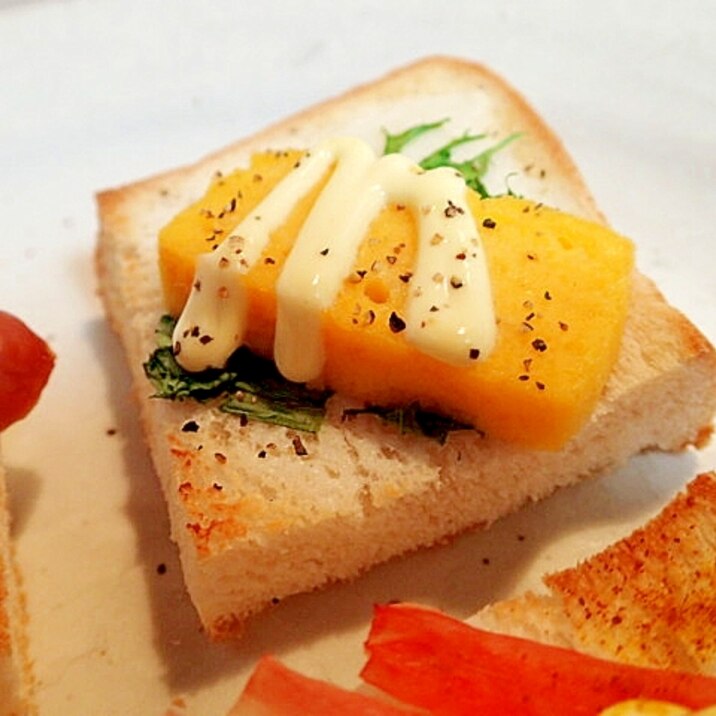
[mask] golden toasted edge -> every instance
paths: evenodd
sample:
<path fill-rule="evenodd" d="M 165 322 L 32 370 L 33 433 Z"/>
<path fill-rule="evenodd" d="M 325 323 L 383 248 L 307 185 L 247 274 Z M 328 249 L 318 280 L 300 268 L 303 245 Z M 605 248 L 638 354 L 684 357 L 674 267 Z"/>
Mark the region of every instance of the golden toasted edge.
<path fill-rule="evenodd" d="M 545 583 L 559 599 L 581 647 L 608 655 L 624 662 L 704 673 L 716 673 L 716 472 L 700 474 L 655 517 L 635 532 L 575 567 L 545 577 Z"/>
<path fill-rule="evenodd" d="M 3 513 L 0 517 L 0 596 L 0 716 L 9 716 L 18 715 L 29 716 L 36 713 L 34 701 L 35 680 L 27 633 L 28 611 L 21 573 L 18 567 L 10 534 L 10 517 L 8 509 L 5 475 L 0 456 L 0 509 Z M 13 610 L 10 604 L 11 594 L 16 601 Z"/>
<path fill-rule="evenodd" d="M 656 516 L 639 529 L 574 567 L 543 577 L 549 592 L 538 594 L 531 592 L 487 605 L 467 620 L 481 628 L 578 650 L 594 656 L 649 667 L 669 668 L 713 675 L 716 671 L 716 473 L 700 474 Z"/>

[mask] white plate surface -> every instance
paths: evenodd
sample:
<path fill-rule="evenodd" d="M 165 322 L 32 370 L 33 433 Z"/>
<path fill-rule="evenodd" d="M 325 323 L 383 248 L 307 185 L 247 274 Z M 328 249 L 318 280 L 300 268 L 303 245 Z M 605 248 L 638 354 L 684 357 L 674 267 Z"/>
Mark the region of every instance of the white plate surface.
<path fill-rule="evenodd" d="M 160 495 L 140 438 L 123 358 L 104 320 L 95 291 L 93 256 L 96 228 L 93 192 L 187 162 L 267 123 L 423 55 L 442 52 L 484 61 L 521 89 L 564 139 L 613 225 L 636 241 L 640 266 L 713 342 L 716 338 L 716 200 L 716 10 L 709 0 L 676 3 L 535 1 L 497 2 L 280 2 L 160 2 L 156 0 L 0 1 L 0 307 L 20 315 L 50 341 L 58 356 L 57 370 L 35 413 L 3 435 L 18 550 L 31 612 L 30 634 L 42 714 L 161 714 L 175 696 L 184 698 L 189 714 L 224 714 L 259 655 L 269 650 L 309 674 L 355 685 L 372 604 L 394 598 L 421 601 L 464 618 L 485 603 L 537 584 L 543 571 L 570 564 L 622 535 L 657 509 L 698 470 L 716 468 L 716 447 L 674 456 L 653 455 L 636 459 L 617 474 L 563 492 L 498 524 L 494 529 L 382 566 L 354 583 L 290 600 L 252 624 L 245 640 L 235 645 L 207 644 L 185 594 Z"/>

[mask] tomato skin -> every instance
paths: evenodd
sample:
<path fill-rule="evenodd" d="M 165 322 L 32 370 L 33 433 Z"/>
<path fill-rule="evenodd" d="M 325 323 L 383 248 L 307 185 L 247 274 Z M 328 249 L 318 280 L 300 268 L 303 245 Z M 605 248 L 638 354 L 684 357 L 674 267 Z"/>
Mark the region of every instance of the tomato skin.
<path fill-rule="evenodd" d="M 26 416 L 34 406 L 47 382 L 55 362 L 55 356 L 47 344 L 39 337 L 21 320 L 6 312 L 0 310 L 0 431 Z"/>
<path fill-rule="evenodd" d="M 480 630 L 436 611 L 411 605 L 377 606 L 367 645 L 369 659 L 361 675 L 368 682 L 401 700 L 437 715 L 499 714 L 503 716 L 595 716 L 603 709 L 620 701 L 639 697 L 673 702 L 694 709 L 716 704 L 716 678 L 619 664 L 566 649 Z"/>
<path fill-rule="evenodd" d="M 399 708 L 361 693 L 352 692 L 322 681 L 303 676 L 285 666 L 269 655 L 261 658 L 241 696 L 227 716 L 240 716 L 244 714 L 262 714 L 276 716 L 323 716 L 330 714 L 345 716 L 418 716 L 418 711 Z"/>

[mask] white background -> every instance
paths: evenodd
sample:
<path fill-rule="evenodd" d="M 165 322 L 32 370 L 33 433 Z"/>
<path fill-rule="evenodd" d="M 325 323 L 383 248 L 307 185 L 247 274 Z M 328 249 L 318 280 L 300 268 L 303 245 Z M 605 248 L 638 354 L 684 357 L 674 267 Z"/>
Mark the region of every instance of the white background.
<path fill-rule="evenodd" d="M 465 617 L 483 603 L 537 583 L 539 574 L 592 552 L 653 512 L 698 469 L 716 468 L 716 451 L 640 458 L 613 476 L 562 493 L 499 524 L 492 530 L 379 568 L 354 584 L 291 600 L 253 624 L 243 643 L 227 647 L 207 644 L 184 592 L 162 505 L 139 435 L 123 360 L 96 298 L 93 259 L 96 225 L 93 193 L 189 161 L 283 116 L 426 54 L 449 54 L 485 62 L 516 85 L 563 138 L 612 224 L 637 242 L 639 265 L 712 341 L 716 339 L 716 4 L 708 0 L 667 3 L 646 1 L 376 2 L 159 2 L 155 0 L 68 0 L 53 2 L 0 2 L 0 308 L 19 314 L 50 341 L 58 356 L 57 370 L 35 414 L 3 435 L 20 563 L 25 574 L 42 714 L 157 714 L 176 696 L 185 697 L 189 714 L 224 714 L 258 655 L 269 649 L 308 673 L 354 685 L 372 602 L 392 598 L 415 599 Z"/>

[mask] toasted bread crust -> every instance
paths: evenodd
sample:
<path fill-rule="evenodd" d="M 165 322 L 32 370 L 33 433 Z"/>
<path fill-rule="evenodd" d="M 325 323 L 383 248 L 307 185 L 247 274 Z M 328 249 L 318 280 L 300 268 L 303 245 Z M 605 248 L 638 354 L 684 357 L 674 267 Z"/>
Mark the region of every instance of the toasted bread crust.
<path fill-rule="evenodd" d="M 701 474 L 657 516 L 641 529 L 578 566 L 546 577 L 545 583 L 560 598 L 567 617 L 574 626 L 580 644 L 630 663 L 702 673 L 716 673 L 716 473 Z"/>
<path fill-rule="evenodd" d="M 28 716 L 37 712 L 33 702 L 34 680 L 26 633 L 27 617 L 25 597 L 22 587 L 21 577 L 14 558 L 13 546 L 10 539 L 9 518 L 4 470 L 0 462 L 0 716 Z"/>
<path fill-rule="evenodd" d="M 173 535 L 179 546 L 188 589 L 208 631 L 218 639 L 238 633 L 245 618 L 284 596 L 353 577 L 376 563 L 496 519 L 563 486 L 623 463 L 629 456 L 646 449 L 674 450 L 701 440 L 716 408 L 716 354 L 703 336 L 662 298 L 647 278 L 635 275 L 632 307 L 618 364 L 591 421 L 559 454 L 521 450 L 468 431 L 453 433 L 444 445 L 416 435 L 402 435 L 369 416 L 343 420 L 346 403 L 339 395 L 331 400 L 328 419 L 318 436 L 303 438 L 307 455 L 296 455 L 293 431 L 252 421 L 245 426 L 208 406 L 151 401 L 141 365 L 154 346 L 153 331 L 163 307 L 156 262 L 156 231 L 178 211 L 202 193 L 211 175 L 244 164 L 255 150 L 310 146 L 327 135 L 354 134 L 380 146 L 382 126 L 403 127 L 448 115 L 455 127 L 486 131 L 499 137 L 522 130 L 525 138 L 501 154 L 488 180 L 500 188 L 509 174 L 518 192 L 594 220 L 601 217 L 580 175 L 555 136 L 516 92 L 483 66 L 445 58 L 429 58 L 307 110 L 191 165 L 97 196 L 101 226 L 96 262 L 101 292 L 111 323 L 123 342 L 134 377 L 145 433 L 170 511 Z M 189 418 L 201 426 L 196 434 L 181 431 Z"/>
<path fill-rule="evenodd" d="M 485 607 L 469 620 L 477 626 L 579 650 L 592 655 L 631 664 L 716 675 L 716 472 L 700 474 L 651 520 L 628 536 L 574 567 L 546 576 L 544 580 L 550 592 L 543 594 L 529 593 Z"/>

